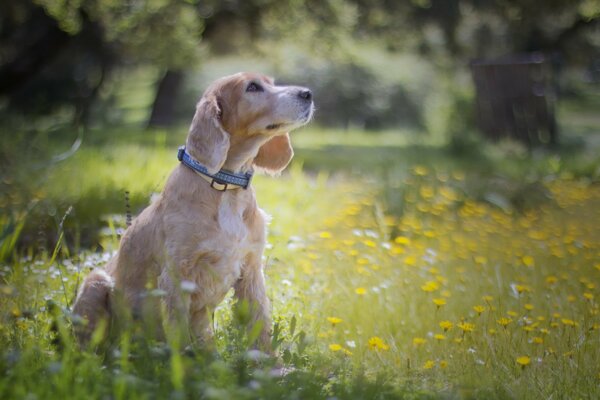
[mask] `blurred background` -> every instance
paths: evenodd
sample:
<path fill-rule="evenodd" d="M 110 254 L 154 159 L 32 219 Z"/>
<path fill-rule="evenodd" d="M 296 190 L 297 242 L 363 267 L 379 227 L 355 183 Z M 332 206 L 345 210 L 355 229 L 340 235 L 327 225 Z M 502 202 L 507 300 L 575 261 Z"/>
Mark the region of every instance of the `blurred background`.
<path fill-rule="evenodd" d="M 0 190 L 0 207 L 8 233 L 23 228 L 18 240 L 27 245 L 46 241 L 44 231 L 55 231 L 65 211 L 74 205 L 78 243 L 96 244 L 101 214 L 124 213 L 125 191 L 134 214 L 159 187 L 172 162 L 171 153 L 184 139 L 197 100 L 211 80 L 237 71 L 258 71 L 274 76 L 279 83 L 292 83 L 312 87 L 318 109 L 312 127 L 296 135 L 297 160 L 307 170 L 386 170 L 388 163 L 468 163 L 464 168 L 471 171 L 490 170 L 522 180 L 533 171 L 543 171 L 519 186 L 528 188 L 542 176 L 563 172 L 596 180 L 600 173 L 597 152 L 600 141 L 600 1 L 594 0 L 410 0 L 398 1 L 376 0 L 219 0 L 4 0 L 0 5 Z M 106 170 L 122 159 L 135 159 L 137 164 Z M 386 204 L 391 209 L 398 208 L 397 194 L 391 193 Z M 477 190 L 503 205 L 516 196 L 510 191 L 506 201 Z M 157 149 L 165 150 L 164 164 L 157 163 Z M 130 172 L 137 166 L 145 169 L 143 174 Z M 493 156 L 507 164 L 490 164 Z M 129 173 L 130 181 L 118 180 Z"/>

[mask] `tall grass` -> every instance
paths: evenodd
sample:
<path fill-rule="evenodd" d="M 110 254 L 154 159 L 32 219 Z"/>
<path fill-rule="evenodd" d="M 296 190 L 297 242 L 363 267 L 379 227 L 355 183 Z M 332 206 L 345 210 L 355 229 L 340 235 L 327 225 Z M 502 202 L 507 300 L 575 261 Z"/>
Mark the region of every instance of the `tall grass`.
<path fill-rule="evenodd" d="M 433 143 L 406 144 L 414 139 L 376 137 L 384 146 L 374 146 L 374 136 L 351 134 L 345 147 L 316 138 L 327 132 L 314 131 L 297 140 L 298 160 L 281 178 L 258 177 L 255 181 L 260 206 L 273 216 L 265 259 L 267 279 L 275 323 L 273 344 L 278 360 L 253 351 L 244 332 L 244 316 L 232 311 L 231 296 L 215 312 L 216 351 L 182 346 L 174 336 L 161 343 L 132 328 L 99 348 L 80 350 L 73 341 L 69 305 L 79 282 L 91 268 L 103 265 L 117 247 L 120 229 L 125 226 L 125 189 L 131 193 L 133 211 L 139 210 L 153 191 L 158 191 L 176 161 L 172 139 L 148 142 L 137 146 L 118 142 L 85 147 L 50 172 L 40 200 L 56 207 L 57 222 L 48 251 L 13 247 L 0 270 L 0 398 L 271 398 L 596 398 L 600 395 L 598 279 L 600 275 L 600 190 L 590 169 L 583 179 L 559 153 L 535 157 L 480 147 L 481 153 L 457 160 Z M 96 250 L 79 250 L 77 231 L 87 221 L 95 230 L 106 225 Z M 74 210 L 60 222 L 69 206 Z"/>

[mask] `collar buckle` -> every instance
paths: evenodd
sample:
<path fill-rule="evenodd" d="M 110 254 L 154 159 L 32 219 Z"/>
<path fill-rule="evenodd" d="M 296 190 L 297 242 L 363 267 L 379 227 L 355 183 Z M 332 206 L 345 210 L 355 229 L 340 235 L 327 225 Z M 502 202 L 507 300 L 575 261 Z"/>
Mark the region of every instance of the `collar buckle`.
<path fill-rule="evenodd" d="M 226 191 L 228 187 L 228 184 L 226 183 L 221 183 L 217 181 L 214 177 L 210 183 L 210 187 L 218 191 Z M 216 185 L 221 185 L 219 186 L 214 186 Z"/>

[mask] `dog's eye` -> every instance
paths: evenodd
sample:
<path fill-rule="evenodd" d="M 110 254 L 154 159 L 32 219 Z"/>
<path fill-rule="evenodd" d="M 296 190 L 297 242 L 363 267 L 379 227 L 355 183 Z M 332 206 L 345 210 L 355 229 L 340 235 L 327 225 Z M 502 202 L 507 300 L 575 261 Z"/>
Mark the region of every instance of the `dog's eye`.
<path fill-rule="evenodd" d="M 247 92 L 261 92 L 264 90 L 262 86 L 254 82 L 252 82 L 247 86 L 246 91 Z"/>

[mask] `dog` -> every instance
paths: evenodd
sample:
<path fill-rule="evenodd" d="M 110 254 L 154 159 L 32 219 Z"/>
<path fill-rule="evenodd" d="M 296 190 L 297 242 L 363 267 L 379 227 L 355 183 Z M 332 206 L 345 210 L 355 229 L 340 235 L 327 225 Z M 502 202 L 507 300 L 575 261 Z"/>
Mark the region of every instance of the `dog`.
<path fill-rule="evenodd" d="M 273 175 L 279 174 L 290 162 L 294 154 L 288 132 L 309 123 L 313 115 L 314 107 L 311 90 L 303 87 L 275 85 L 273 79 L 257 73 L 239 73 L 216 80 L 207 88 L 197 105 L 185 144 L 178 152 L 180 163 L 171 173 L 161 194 L 136 218 L 123 234 L 118 251 L 103 269 L 95 269 L 84 280 L 76 296 L 72 312 L 88 322 L 76 333 L 80 342 L 88 341 L 101 320 L 114 322 L 124 310 L 134 319 L 151 319 L 163 314 L 161 329 L 173 323 L 183 323 L 192 342 L 208 343 L 212 341 L 211 313 L 232 287 L 239 302 L 247 303 L 250 317 L 250 329 L 259 323 L 258 346 L 264 349 L 269 348 L 271 327 L 270 304 L 266 292 L 262 260 L 266 239 L 267 216 L 257 205 L 255 193 L 250 181 L 253 171 L 260 171 Z M 158 300 L 151 293 L 162 293 Z"/>

